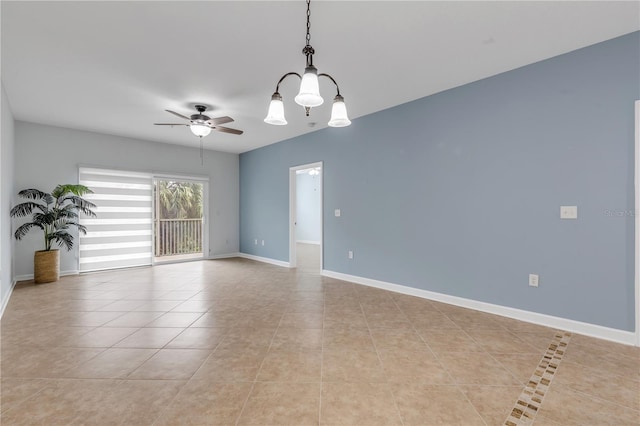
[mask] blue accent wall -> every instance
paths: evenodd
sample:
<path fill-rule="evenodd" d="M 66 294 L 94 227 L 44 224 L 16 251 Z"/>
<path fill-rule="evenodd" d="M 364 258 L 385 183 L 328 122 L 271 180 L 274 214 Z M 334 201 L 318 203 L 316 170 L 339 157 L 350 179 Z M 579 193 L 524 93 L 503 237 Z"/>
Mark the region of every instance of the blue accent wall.
<path fill-rule="evenodd" d="M 240 250 L 246 253 L 288 262 L 288 187 L 289 166 L 324 161 L 324 269 L 629 331 L 634 330 L 634 202 L 634 102 L 640 98 L 640 32 L 624 36 L 353 120 L 352 126 L 340 129 L 327 128 L 240 155 Z M 560 220 L 560 205 L 578 205 L 578 220 Z M 528 287 L 529 273 L 540 274 L 540 288 Z M 265 246 L 253 245 L 254 238 L 265 239 Z M 354 250 L 354 260 L 347 259 L 347 250 Z M 341 218 L 332 214 L 339 207 Z"/>

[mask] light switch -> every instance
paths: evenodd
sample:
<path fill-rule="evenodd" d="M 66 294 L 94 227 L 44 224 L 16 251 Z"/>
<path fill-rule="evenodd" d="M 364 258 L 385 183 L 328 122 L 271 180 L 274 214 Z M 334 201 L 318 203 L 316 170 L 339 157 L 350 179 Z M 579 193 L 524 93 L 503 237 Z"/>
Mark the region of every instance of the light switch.
<path fill-rule="evenodd" d="M 577 206 L 561 206 L 560 211 L 560 218 L 563 219 L 577 219 L 578 212 L 577 211 Z"/>
<path fill-rule="evenodd" d="M 335 209 L 334 213 L 335 217 L 339 217 L 341 216 L 341 212 L 340 209 Z"/>

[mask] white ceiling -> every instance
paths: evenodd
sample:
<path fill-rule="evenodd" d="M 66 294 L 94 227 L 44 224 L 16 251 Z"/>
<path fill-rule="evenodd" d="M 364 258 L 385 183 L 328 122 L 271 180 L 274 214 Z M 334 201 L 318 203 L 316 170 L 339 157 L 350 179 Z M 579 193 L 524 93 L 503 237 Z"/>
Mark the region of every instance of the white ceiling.
<path fill-rule="evenodd" d="M 153 122 L 180 122 L 163 110 L 170 109 L 189 116 L 197 102 L 213 107 L 212 116 L 230 115 L 236 122 L 225 125 L 246 131 L 240 136 L 214 132 L 205 139 L 205 148 L 240 153 L 326 127 L 335 90 L 326 79 L 320 82 L 325 104 L 312 110 L 308 119 L 293 100 L 299 83 L 294 79 L 285 80 L 280 91 L 284 98 L 288 126 L 269 126 L 262 121 L 278 79 L 288 71 L 304 72 L 305 1 L 246 1 L 36 2 L 1 1 L 2 46 L 2 79 L 15 119 L 167 143 L 198 147 L 198 139 L 185 127 L 154 127 Z M 352 119 L 640 29 L 640 4 L 636 1 L 551 1 L 547 2 L 501 1 L 444 2 L 422 1 L 313 1 L 311 5 L 311 43 L 317 52 L 313 59 L 320 72 L 332 74 L 339 84 Z"/>

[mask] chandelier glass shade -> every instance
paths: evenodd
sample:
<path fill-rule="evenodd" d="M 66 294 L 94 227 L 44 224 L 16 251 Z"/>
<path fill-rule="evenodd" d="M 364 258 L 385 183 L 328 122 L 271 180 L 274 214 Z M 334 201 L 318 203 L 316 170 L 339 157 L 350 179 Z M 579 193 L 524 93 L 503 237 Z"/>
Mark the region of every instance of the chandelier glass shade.
<path fill-rule="evenodd" d="M 340 95 L 337 95 L 334 99 L 333 103 L 331 116 L 330 120 L 328 124 L 331 127 L 345 127 L 350 125 L 351 123 L 347 115 L 346 107 L 344 102 L 344 98 Z"/>
<path fill-rule="evenodd" d="M 299 93 L 294 99 L 296 103 L 304 107 L 316 107 L 322 105 L 324 101 L 319 92 L 319 85 L 317 69 L 313 66 L 307 66 L 301 80 L 300 89 Z"/>
<path fill-rule="evenodd" d="M 267 116 L 264 120 L 266 123 L 274 125 L 286 125 L 287 123 L 284 114 L 284 106 L 281 95 L 275 92 L 270 103 Z"/>

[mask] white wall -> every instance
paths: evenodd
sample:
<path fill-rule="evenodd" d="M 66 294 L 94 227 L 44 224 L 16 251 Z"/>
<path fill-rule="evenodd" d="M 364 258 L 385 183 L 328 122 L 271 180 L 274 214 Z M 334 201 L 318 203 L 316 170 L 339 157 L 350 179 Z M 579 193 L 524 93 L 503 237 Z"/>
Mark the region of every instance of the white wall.
<path fill-rule="evenodd" d="M 203 166 L 197 148 L 172 145 L 31 123 L 15 121 L 15 179 L 14 192 L 30 187 L 50 191 L 59 183 L 78 183 L 78 166 L 91 166 L 134 171 L 196 175 L 209 177 L 209 246 L 210 256 L 239 252 L 239 155 L 205 150 Z M 15 254 L 15 276 L 22 277 L 33 274 L 33 252 L 42 249 L 42 235 L 34 231 L 23 240 L 16 243 Z M 61 251 L 61 272 L 73 272 L 78 270 L 77 240 L 72 252 Z"/>
<path fill-rule="evenodd" d="M 310 176 L 307 171 L 296 175 L 296 202 L 297 214 L 296 241 L 320 243 L 321 239 L 321 197 L 319 185 L 320 185 L 321 175 Z"/>
<path fill-rule="evenodd" d="M 13 183 L 14 151 L 15 140 L 14 137 L 14 120 L 3 85 L 1 88 L 1 105 L 0 110 L 1 116 L 0 149 L 0 309 L 4 308 L 13 285 L 13 240 L 10 216 L 9 212 L 12 205 Z"/>

